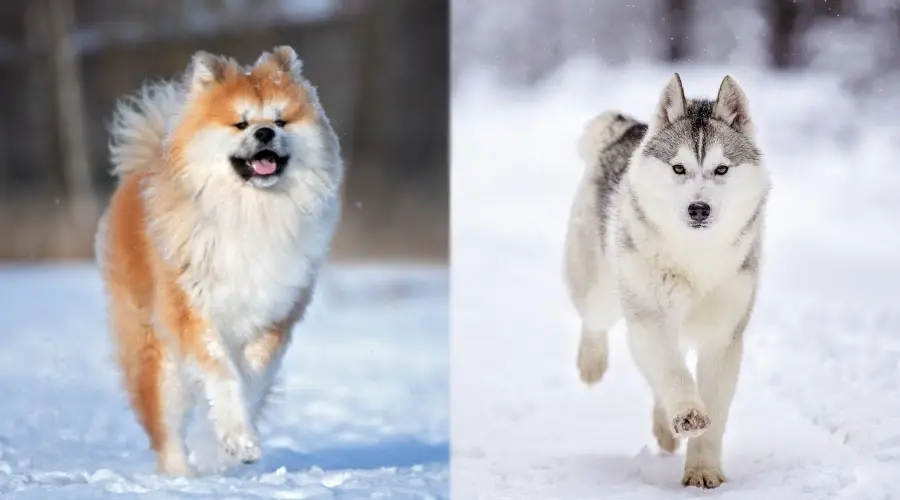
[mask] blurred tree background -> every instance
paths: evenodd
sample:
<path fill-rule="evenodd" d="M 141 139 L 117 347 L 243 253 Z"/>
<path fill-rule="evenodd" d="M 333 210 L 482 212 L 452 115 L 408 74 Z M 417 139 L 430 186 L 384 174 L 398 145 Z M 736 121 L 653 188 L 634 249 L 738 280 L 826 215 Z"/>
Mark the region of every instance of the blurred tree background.
<path fill-rule="evenodd" d="M 90 259 L 96 221 L 114 185 L 109 172 L 107 127 L 116 98 L 134 92 L 145 80 L 177 76 L 184 71 L 193 52 L 201 49 L 249 62 L 276 45 L 291 44 L 304 60 L 307 77 L 318 87 L 321 100 L 340 137 L 348 173 L 344 196 L 344 216 L 334 243 L 334 257 L 354 259 L 420 259 L 446 261 L 448 257 L 449 205 L 448 123 L 449 117 L 449 0 L 4 0 L 0 15 L 0 94 L 3 98 L 0 119 L 0 259 Z"/>
<path fill-rule="evenodd" d="M 709 64 L 726 64 L 769 68 L 776 71 L 824 71 L 838 74 L 849 91 L 861 97 L 895 88 L 900 75 L 900 0 L 650 0 L 628 1 L 587 0 L 453 0 L 452 74 L 455 79 L 473 68 L 484 67 L 495 69 L 509 84 L 530 86 L 538 82 L 572 57 L 588 55 L 599 58 L 613 65 L 634 61 Z"/>

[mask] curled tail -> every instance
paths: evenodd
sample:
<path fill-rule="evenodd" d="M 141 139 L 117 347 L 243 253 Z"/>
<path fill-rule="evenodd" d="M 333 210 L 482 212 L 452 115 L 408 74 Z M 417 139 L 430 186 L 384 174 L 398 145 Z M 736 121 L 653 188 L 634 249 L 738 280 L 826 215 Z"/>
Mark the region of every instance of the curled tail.
<path fill-rule="evenodd" d="M 113 166 L 113 173 L 120 178 L 131 172 L 145 169 L 159 161 L 163 154 L 168 121 L 177 111 L 180 105 L 181 94 L 176 84 L 169 82 L 145 84 L 137 94 L 121 99 L 116 106 L 110 128 L 110 153 Z"/>
<path fill-rule="evenodd" d="M 587 122 L 579 139 L 578 144 L 579 156 L 589 165 L 594 165 L 601 151 L 618 141 L 625 134 L 637 126 L 642 127 L 641 123 L 636 119 L 628 115 L 614 111 L 604 111 Z"/>

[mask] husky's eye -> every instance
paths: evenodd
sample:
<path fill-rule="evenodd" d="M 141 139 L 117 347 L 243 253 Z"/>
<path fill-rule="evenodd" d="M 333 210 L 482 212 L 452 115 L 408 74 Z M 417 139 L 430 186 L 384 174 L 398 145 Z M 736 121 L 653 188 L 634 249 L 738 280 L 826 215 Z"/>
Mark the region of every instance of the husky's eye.
<path fill-rule="evenodd" d="M 714 170 L 715 174 L 720 176 L 724 175 L 728 172 L 729 168 L 728 166 L 724 165 L 720 165 Z"/>
<path fill-rule="evenodd" d="M 235 124 L 233 126 L 239 130 L 243 130 L 247 128 L 248 126 L 249 125 L 247 121 L 242 121 Z"/>
<path fill-rule="evenodd" d="M 282 120 L 278 119 L 280 120 L 275 120 L 274 123 L 277 127 L 282 128 L 285 126 L 286 126 L 287 122 L 284 120 Z"/>
<path fill-rule="evenodd" d="M 683 175 L 687 172 L 686 171 L 684 166 L 680 164 L 676 164 L 672 166 L 672 168 L 673 172 L 678 175 Z"/>

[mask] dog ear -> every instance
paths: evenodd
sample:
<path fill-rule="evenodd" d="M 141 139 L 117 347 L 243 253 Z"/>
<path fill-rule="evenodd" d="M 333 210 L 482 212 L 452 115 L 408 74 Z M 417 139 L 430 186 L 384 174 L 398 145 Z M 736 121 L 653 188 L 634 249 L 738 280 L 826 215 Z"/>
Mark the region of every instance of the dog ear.
<path fill-rule="evenodd" d="M 675 73 L 662 92 L 653 121 L 653 129 L 658 130 L 664 128 L 682 117 L 686 114 L 687 104 L 683 88 L 681 79 L 678 73 Z"/>
<path fill-rule="evenodd" d="M 750 118 L 748 101 L 744 93 L 734 78 L 730 76 L 725 76 L 720 86 L 713 112 L 713 117 L 724 122 L 737 131 L 748 136 L 753 136 L 754 132 L 753 124 Z"/>
<path fill-rule="evenodd" d="M 273 63 L 277 69 L 290 75 L 296 80 L 302 79 L 303 62 L 298 56 L 294 49 L 287 45 L 275 47 L 271 52 L 264 52 L 257 61 L 255 66 L 259 66 L 268 63 Z"/>
<path fill-rule="evenodd" d="M 231 60 L 211 54 L 205 51 L 197 51 L 192 58 L 188 74 L 189 87 L 191 92 L 195 92 L 200 91 L 212 84 L 223 80 L 232 72 L 237 69 Z"/>

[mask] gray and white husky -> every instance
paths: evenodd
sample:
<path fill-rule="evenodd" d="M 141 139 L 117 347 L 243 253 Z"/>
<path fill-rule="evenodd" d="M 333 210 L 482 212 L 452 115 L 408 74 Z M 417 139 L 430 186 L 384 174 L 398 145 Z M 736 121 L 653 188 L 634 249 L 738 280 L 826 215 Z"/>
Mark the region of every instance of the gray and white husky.
<path fill-rule="evenodd" d="M 600 381 L 608 365 L 608 331 L 621 316 L 625 318 L 631 355 L 654 394 L 653 431 L 661 448 L 673 453 L 681 438 L 689 438 L 683 484 L 715 489 L 725 480 L 721 465 L 722 440 L 740 368 L 743 334 L 751 315 L 756 297 L 766 200 L 770 189 L 770 177 L 761 160 L 745 94 L 731 76 L 723 78 L 716 100 L 686 99 L 679 74 L 675 74 L 663 91 L 650 126 L 618 112 L 604 112 L 588 123 L 578 145 L 587 166 L 573 203 L 565 246 L 565 274 L 570 297 L 583 322 L 577 364 L 583 381 L 589 385 Z M 696 381 L 685 362 L 685 348 L 697 349 Z"/>

